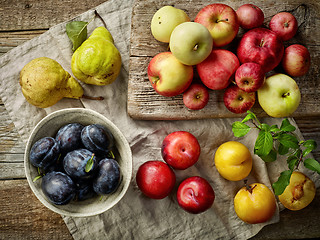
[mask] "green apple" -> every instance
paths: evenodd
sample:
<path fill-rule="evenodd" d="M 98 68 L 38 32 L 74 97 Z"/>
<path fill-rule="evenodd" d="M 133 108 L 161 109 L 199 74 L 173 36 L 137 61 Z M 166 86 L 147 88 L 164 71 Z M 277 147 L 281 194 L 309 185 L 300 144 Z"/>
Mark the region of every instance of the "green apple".
<path fill-rule="evenodd" d="M 212 36 L 206 27 L 199 23 L 193 22 L 186 22 L 177 26 L 173 31 L 171 35 L 169 45 L 171 51 L 176 58 L 181 62 L 186 65 L 194 65 L 198 64 L 207 58 L 210 54 L 212 50 L 213 42 Z"/>
<path fill-rule="evenodd" d="M 151 22 L 151 30 L 153 37 L 159 41 L 168 43 L 170 39 L 171 34 L 175 27 L 184 22 L 186 22 L 190 21 L 190 19 L 186 13 L 182 10 L 171 6 L 165 6 L 161 8 L 154 14 L 154 15 Z"/>
<path fill-rule="evenodd" d="M 263 86 L 257 91 L 258 99 L 259 103 L 262 108 L 269 116 L 274 117 L 286 117 L 292 114 L 298 107 L 300 103 L 301 97 L 300 91 L 298 86 L 294 79 L 293 79 L 287 75 L 278 73 L 271 76 L 267 78 Z"/>

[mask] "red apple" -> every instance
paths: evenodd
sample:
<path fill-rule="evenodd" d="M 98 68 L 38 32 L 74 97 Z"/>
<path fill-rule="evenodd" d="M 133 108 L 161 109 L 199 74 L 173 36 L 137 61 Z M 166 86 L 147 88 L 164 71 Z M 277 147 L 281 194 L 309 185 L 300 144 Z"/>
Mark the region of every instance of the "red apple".
<path fill-rule="evenodd" d="M 235 76 L 235 80 L 238 87 L 242 90 L 246 92 L 254 92 L 258 90 L 263 84 L 265 79 L 265 74 L 262 68 L 259 64 L 255 63 L 243 63 L 236 71 Z"/>
<path fill-rule="evenodd" d="M 236 12 L 238 17 L 238 21 L 241 27 L 246 30 L 255 28 L 259 27 L 263 24 L 264 20 L 264 14 L 262 10 L 258 7 L 252 4 L 245 4 L 241 6 L 240 6 Z"/>
<path fill-rule="evenodd" d="M 183 170 L 193 165 L 198 161 L 200 153 L 200 146 L 195 136 L 188 132 L 184 131 L 178 131 L 168 134 L 163 141 L 161 150 L 163 159 L 172 167 L 176 169 Z"/>
<path fill-rule="evenodd" d="M 273 31 L 284 41 L 286 41 L 290 39 L 296 34 L 298 27 L 298 23 L 296 19 L 291 13 L 287 12 L 280 12 L 272 17 L 269 24 L 269 28 Z"/>
<path fill-rule="evenodd" d="M 310 58 L 310 54 L 307 48 L 299 44 L 293 44 L 286 48 L 282 60 L 282 66 L 287 74 L 288 74 L 294 77 L 305 75 L 308 71 L 310 67 L 311 60 Z"/>
<path fill-rule="evenodd" d="M 178 95 L 185 91 L 190 85 L 192 81 L 193 77 L 193 70 L 192 66 L 188 66 L 183 64 L 179 61 L 176 58 L 171 52 L 162 52 L 153 57 L 148 66 L 148 70 L 147 71 L 149 80 L 152 86 L 156 92 L 163 96 L 170 97 Z"/>
<path fill-rule="evenodd" d="M 213 39 L 213 46 L 218 47 L 224 46 L 230 43 L 234 39 L 237 34 L 239 29 L 239 25 L 236 12 L 229 6 L 225 4 L 218 3 L 214 3 L 206 6 L 200 10 L 196 16 L 194 21 L 203 25 L 209 30 Z"/>
<path fill-rule="evenodd" d="M 205 107 L 207 104 L 209 100 L 209 93 L 207 88 L 201 84 L 195 83 L 194 83 L 190 85 L 190 86 L 183 94 L 183 102 L 186 107 L 192 110 L 199 110 Z"/>
<path fill-rule="evenodd" d="M 244 113 L 250 109 L 251 109 L 255 102 L 256 96 L 255 92 L 251 92 L 249 93 L 242 90 L 237 86 L 236 85 L 232 85 L 226 89 L 223 97 L 224 103 L 228 110 L 234 113 L 241 114 L 239 113 Z"/>
<path fill-rule="evenodd" d="M 161 161 L 147 161 L 139 167 L 136 176 L 136 182 L 138 186 L 142 193 L 151 198 L 156 199 L 160 199 L 164 198 L 169 195 L 173 188 L 175 184 L 176 178 L 174 173 L 172 169 L 165 163 Z"/>
<path fill-rule="evenodd" d="M 178 203 L 185 211 L 196 214 L 200 213 L 205 211 L 211 207 L 213 203 L 215 198 L 215 194 L 213 189 L 207 180 L 201 177 L 197 176 L 193 176 L 186 179 L 179 185 L 177 192 L 177 197 Z"/>
<path fill-rule="evenodd" d="M 268 29 L 262 28 L 256 28 L 251 30 L 250 30 L 244 34 L 240 41 L 239 45 L 237 49 L 237 55 L 241 63 L 254 62 L 260 64 L 265 72 L 268 72 L 275 68 L 280 62 L 282 58 L 284 50 L 283 44 L 281 40 L 276 33 Z"/>
<path fill-rule="evenodd" d="M 221 49 L 214 49 L 211 53 L 205 60 L 196 66 L 199 75 L 202 82 L 209 88 L 214 90 L 223 89 L 227 87 L 230 83 L 233 76 L 236 70 L 240 65 L 239 61 L 236 55 L 231 52 L 227 50 Z"/>

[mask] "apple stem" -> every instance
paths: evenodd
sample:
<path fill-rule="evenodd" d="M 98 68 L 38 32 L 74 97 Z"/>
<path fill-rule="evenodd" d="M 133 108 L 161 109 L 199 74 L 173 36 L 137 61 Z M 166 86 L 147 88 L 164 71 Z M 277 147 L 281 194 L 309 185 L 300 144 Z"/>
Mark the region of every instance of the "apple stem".
<path fill-rule="evenodd" d="M 228 20 L 228 18 L 224 19 L 222 19 L 218 20 L 220 19 L 216 20 L 216 23 L 223 22 L 227 22 Z"/>
<path fill-rule="evenodd" d="M 95 97 L 84 95 L 83 94 L 82 98 L 92 100 L 104 100 L 104 97 L 100 96 L 99 97 Z"/>
<path fill-rule="evenodd" d="M 288 93 L 285 93 L 281 96 L 284 98 L 288 96 L 290 96 L 290 92 L 286 92 Z"/>
<path fill-rule="evenodd" d="M 264 39 L 262 38 L 259 46 L 262 47 L 263 47 L 264 43 Z"/>
<path fill-rule="evenodd" d="M 245 179 L 244 182 L 245 186 L 248 192 L 249 191 L 251 195 L 253 190 L 256 186 L 255 184 L 252 188 L 249 184 L 248 186 L 247 181 L 249 180 Z"/>
<path fill-rule="evenodd" d="M 196 44 L 193 49 L 195 51 L 197 51 L 199 46 L 200 45 Z"/>

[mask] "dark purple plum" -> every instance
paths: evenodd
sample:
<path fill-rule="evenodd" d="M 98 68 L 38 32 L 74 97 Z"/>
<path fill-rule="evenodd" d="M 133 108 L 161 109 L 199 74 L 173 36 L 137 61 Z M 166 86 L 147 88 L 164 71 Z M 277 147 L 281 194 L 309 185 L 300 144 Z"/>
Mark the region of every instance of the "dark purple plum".
<path fill-rule="evenodd" d="M 83 148 L 83 146 L 81 138 L 81 132 L 84 127 L 82 124 L 76 123 L 71 123 L 66 125 L 65 125 L 59 129 L 57 133 L 55 138 L 58 143 L 59 143 L 60 147 L 62 153 L 66 154 L 66 153 L 76 149 Z"/>
<path fill-rule="evenodd" d="M 78 149 L 70 152 L 64 157 L 63 162 L 63 167 L 66 173 L 71 177 L 77 179 L 87 179 L 92 178 L 98 165 L 98 162 L 94 154 L 90 151 L 86 149 Z M 90 163 L 92 163 L 92 165 L 89 169 L 88 166 L 90 166 Z"/>
<path fill-rule="evenodd" d="M 82 142 L 86 149 L 87 149 L 95 153 L 100 155 L 104 155 L 106 154 L 113 148 L 114 144 L 114 138 L 112 134 L 109 130 L 98 124 L 93 124 L 84 127 L 81 133 L 81 136 Z"/>
<path fill-rule="evenodd" d="M 64 205 L 69 203 L 74 197 L 76 192 L 76 188 L 75 184 L 71 178 L 66 174 L 61 172 L 50 172 L 45 175 L 42 179 L 41 187 L 44 194 L 48 199 L 51 203 L 58 205 Z"/>
<path fill-rule="evenodd" d="M 50 137 L 44 137 L 35 142 L 32 147 L 30 151 L 29 158 L 30 162 L 33 166 L 38 167 L 43 169 L 47 169 L 50 166 L 56 162 L 60 154 L 60 149 L 59 145 L 54 138 Z"/>
<path fill-rule="evenodd" d="M 76 192 L 75 201 L 83 201 L 85 200 L 93 197 L 97 195 L 96 194 L 93 189 L 93 186 L 92 181 L 88 180 L 84 180 L 82 181 L 76 182 Z"/>
<path fill-rule="evenodd" d="M 111 159 L 105 158 L 99 162 L 97 176 L 94 178 L 93 183 L 93 188 L 96 193 L 100 195 L 104 195 L 112 193 L 117 190 L 118 187 L 120 183 L 120 168 L 118 162 L 113 159 Z"/>

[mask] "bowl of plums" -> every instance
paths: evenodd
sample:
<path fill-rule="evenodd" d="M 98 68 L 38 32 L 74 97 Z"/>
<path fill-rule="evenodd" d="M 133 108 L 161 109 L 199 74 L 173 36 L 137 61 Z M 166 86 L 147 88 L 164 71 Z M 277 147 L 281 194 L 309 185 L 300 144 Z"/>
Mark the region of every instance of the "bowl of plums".
<path fill-rule="evenodd" d="M 38 199 L 47 207 L 55 212 L 65 216 L 82 217 L 92 216 L 103 213 L 118 203 L 125 194 L 129 186 L 132 175 L 132 155 L 130 147 L 122 132 L 107 118 L 95 111 L 83 108 L 69 108 L 56 111 L 43 118 L 35 127 L 31 133 L 27 143 L 24 158 L 26 176 L 31 189 Z"/>

